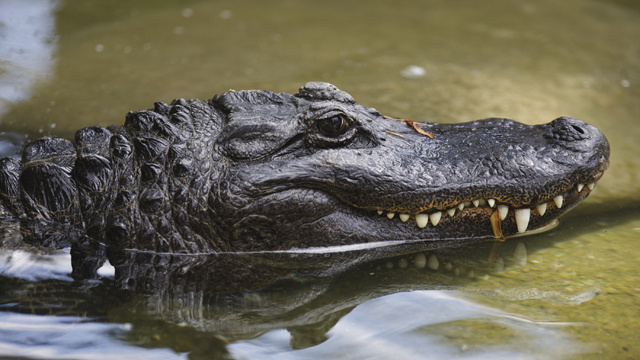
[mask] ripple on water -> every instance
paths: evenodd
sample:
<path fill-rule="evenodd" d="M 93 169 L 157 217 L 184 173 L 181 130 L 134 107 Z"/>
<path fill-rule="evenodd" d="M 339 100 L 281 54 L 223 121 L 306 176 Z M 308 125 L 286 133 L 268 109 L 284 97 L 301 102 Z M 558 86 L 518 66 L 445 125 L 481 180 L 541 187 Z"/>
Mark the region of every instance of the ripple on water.
<path fill-rule="evenodd" d="M 433 290 L 396 293 L 373 299 L 361 304 L 341 319 L 327 334 L 328 339 L 319 345 L 302 349 L 294 349 L 290 344 L 300 342 L 286 330 L 274 330 L 252 340 L 240 341 L 229 345 L 228 349 L 235 358 L 268 359 L 282 359 L 299 358 L 316 359 L 339 358 L 346 354 L 353 358 L 373 358 L 377 359 L 396 358 L 404 359 L 466 357 L 481 358 L 516 358 L 520 359 L 554 357 L 583 353 L 592 350 L 586 345 L 577 343 L 561 331 L 563 327 L 577 324 L 540 322 L 505 312 L 501 310 L 478 304 L 463 298 L 461 292 Z"/>
<path fill-rule="evenodd" d="M 34 315 L 0 312 L 0 357 L 10 357 L 52 359 L 118 359 L 184 359 L 187 355 L 176 353 L 169 349 L 147 349 L 135 346 L 119 340 L 127 332 L 131 330 L 131 326 L 127 324 L 111 324 L 87 322 L 86 319 L 73 316 L 50 316 Z"/>

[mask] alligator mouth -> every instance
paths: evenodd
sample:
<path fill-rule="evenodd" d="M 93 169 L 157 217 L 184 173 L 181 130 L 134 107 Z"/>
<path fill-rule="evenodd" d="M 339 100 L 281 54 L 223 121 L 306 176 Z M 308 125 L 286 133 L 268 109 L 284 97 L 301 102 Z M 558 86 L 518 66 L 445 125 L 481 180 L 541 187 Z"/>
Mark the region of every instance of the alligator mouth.
<path fill-rule="evenodd" d="M 415 214 L 403 213 L 381 209 L 375 211 L 378 215 L 385 216 L 390 220 L 398 220 L 404 223 L 412 223 L 419 228 L 423 229 L 429 227 L 446 227 L 452 222 L 461 218 L 480 218 L 490 221 L 494 237 L 503 238 L 503 225 L 507 224 L 513 230 L 504 232 L 510 235 L 519 234 L 534 230 L 546 225 L 576 205 L 590 194 L 595 187 L 597 180 L 586 183 L 578 183 L 566 190 L 553 196 L 550 200 L 530 205 L 515 206 L 499 202 L 493 198 L 480 198 L 469 201 L 461 201 L 444 210 L 440 209 L 428 209 Z"/>

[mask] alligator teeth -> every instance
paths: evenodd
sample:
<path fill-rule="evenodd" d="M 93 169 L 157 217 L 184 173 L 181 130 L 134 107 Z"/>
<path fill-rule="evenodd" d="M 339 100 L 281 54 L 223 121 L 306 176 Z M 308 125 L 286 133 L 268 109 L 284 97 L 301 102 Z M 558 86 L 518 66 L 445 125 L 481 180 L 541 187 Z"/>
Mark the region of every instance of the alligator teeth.
<path fill-rule="evenodd" d="M 507 205 L 498 205 L 497 208 L 498 211 L 500 216 L 500 220 L 504 220 L 506 218 L 509 209 Z"/>
<path fill-rule="evenodd" d="M 559 196 L 554 197 L 553 201 L 554 201 L 558 209 L 562 208 L 563 203 L 563 199 L 562 195 L 557 195 Z"/>
<path fill-rule="evenodd" d="M 524 208 L 520 209 L 515 209 L 515 216 L 517 228 L 519 233 L 523 233 L 526 231 L 529 222 L 531 209 L 527 208 Z"/>
<path fill-rule="evenodd" d="M 495 237 L 502 237 L 501 230 L 499 236 L 497 235 L 495 223 L 500 227 L 500 221 L 505 220 L 508 215 L 509 209 L 509 205 L 498 204 L 494 198 L 478 199 L 461 202 L 446 211 L 451 218 L 455 215 L 457 210 L 461 211 L 466 208 L 475 207 L 483 207 L 496 208 L 497 211 L 494 211 L 491 219 Z M 526 232 L 529 224 L 532 208 L 513 209 L 518 233 Z M 419 228 L 425 228 L 430 221 L 433 226 L 438 225 L 445 210 L 437 211 L 431 214 L 422 213 L 414 215 L 416 224 Z M 544 216 L 550 202 L 534 205 L 539 216 Z M 581 192 L 585 186 L 590 190 L 595 189 L 596 182 L 583 184 L 579 183 L 575 184 L 576 191 Z M 564 201 L 563 195 L 558 195 L 552 199 L 558 209 L 562 208 Z M 378 215 L 385 215 L 390 219 L 394 219 L 396 212 L 391 211 L 377 210 Z M 408 221 L 413 215 L 402 213 L 397 213 L 403 223 Z"/>
<path fill-rule="evenodd" d="M 417 214 L 415 218 L 417 226 L 420 228 L 422 228 L 426 227 L 429 220 L 429 216 L 426 214 Z"/>
<path fill-rule="evenodd" d="M 487 204 L 487 200 L 483 199 L 476 199 L 471 202 L 475 207 L 479 207 L 484 206 Z M 465 203 L 465 207 L 467 205 L 466 201 Z"/>
<path fill-rule="evenodd" d="M 546 211 L 547 205 L 547 203 L 544 203 L 536 205 L 537 210 L 540 216 L 544 215 Z"/>
<path fill-rule="evenodd" d="M 432 214 L 431 213 L 430 217 L 432 225 L 435 226 L 438 224 L 441 218 L 442 214 L 442 212 L 436 212 Z"/>
<path fill-rule="evenodd" d="M 505 240 L 501 227 L 501 222 L 499 219 L 499 214 L 497 211 L 493 211 L 492 216 L 491 214 L 490 220 L 495 238 L 503 241 Z"/>

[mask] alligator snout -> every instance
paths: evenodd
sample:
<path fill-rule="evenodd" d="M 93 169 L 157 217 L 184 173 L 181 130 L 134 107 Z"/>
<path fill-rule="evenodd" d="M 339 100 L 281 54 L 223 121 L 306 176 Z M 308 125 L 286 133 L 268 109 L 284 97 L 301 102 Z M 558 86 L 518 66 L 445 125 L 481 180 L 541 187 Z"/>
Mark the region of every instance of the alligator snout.
<path fill-rule="evenodd" d="M 603 171 L 608 166 L 609 148 L 609 144 L 604 135 L 599 129 L 580 120 L 573 118 L 565 117 L 561 117 L 556 119 L 547 125 L 549 129 L 545 137 L 556 140 L 556 144 L 572 149 L 575 153 L 582 152 L 588 154 L 592 154 L 601 158 L 604 166 Z"/>
<path fill-rule="evenodd" d="M 575 156 L 585 157 L 586 158 L 591 157 L 589 164 L 593 172 L 598 172 L 602 173 L 609 165 L 608 159 L 610 150 L 608 141 L 602 132 L 595 127 L 575 118 L 565 117 L 560 117 L 546 125 L 547 131 L 544 136 L 548 139 L 552 145 L 558 145 L 567 149 Z M 567 161 L 571 161 L 570 157 Z"/>

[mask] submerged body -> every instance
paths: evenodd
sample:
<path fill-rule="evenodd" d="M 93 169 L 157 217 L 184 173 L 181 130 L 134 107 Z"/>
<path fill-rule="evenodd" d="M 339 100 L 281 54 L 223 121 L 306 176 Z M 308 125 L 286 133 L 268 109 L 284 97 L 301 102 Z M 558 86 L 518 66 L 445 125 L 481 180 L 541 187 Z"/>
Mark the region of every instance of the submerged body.
<path fill-rule="evenodd" d="M 547 225 L 587 196 L 608 165 L 609 145 L 599 130 L 578 120 L 563 117 L 544 125 L 530 126 L 506 119 L 488 119 L 460 124 L 420 124 L 418 130 L 355 102 L 350 95 L 327 83 L 308 83 L 295 95 L 262 91 L 227 92 L 208 101 L 176 99 L 170 104 L 156 103 L 154 109 L 129 113 L 123 127 L 92 127 L 79 130 L 74 143 L 58 138 L 43 138 L 26 145 L 21 161 L 6 159 L 0 160 L 0 202 L 4 222 L 20 226 L 21 235 L 27 242 L 50 246 L 66 246 L 82 239 L 96 240 L 111 249 L 193 254 L 230 252 L 279 251 L 391 241 L 430 241 L 447 244 L 516 234 Z"/>

